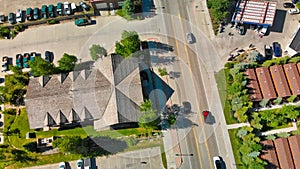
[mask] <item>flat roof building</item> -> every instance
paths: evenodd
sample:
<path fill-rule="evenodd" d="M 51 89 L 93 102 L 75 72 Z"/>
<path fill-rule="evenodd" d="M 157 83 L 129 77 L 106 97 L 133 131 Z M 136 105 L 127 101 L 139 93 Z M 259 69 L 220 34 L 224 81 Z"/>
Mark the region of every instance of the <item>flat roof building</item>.
<path fill-rule="evenodd" d="M 250 100 L 253 101 L 260 101 L 262 100 L 262 96 L 257 79 L 254 69 L 248 69 L 244 72 L 244 75 L 248 76 L 247 77 L 247 85 L 246 87 L 248 88 L 248 92 L 250 96 Z"/>
<path fill-rule="evenodd" d="M 295 64 L 293 63 L 289 63 L 284 65 L 283 64 L 284 69 L 287 79 L 288 82 L 293 95 L 300 95 L 300 78 L 299 73 Z"/>
<path fill-rule="evenodd" d="M 261 25 L 272 26 L 276 11 L 276 7 L 277 3 L 275 2 L 268 1 L 252 0 L 239 0 L 236 5 L 236 8 L 232 18 L 232 22 L 238 23 L 251 24 Z"/>
<path fill-rule="evenodd" d="M 300 168 L 300 135 L 296 135 L 294 136 L 290 136 L 288 139 L 290 148 L 292 153 L 294 164 L 296 168 Z"/>
<path fill-rule="evenodd" d="M 266 167 L 268 169 L 279 169 L 279 164 L 278 159 L 277 157 L 275 148 L 272 140 L 264 140 L 266 141 L 261 141 L 262 147 L 262 153 L 261 158 L 269 163 L 268 164 Z"/>
<path fill-rule="evenodd" d="M 278 95 L 278 97 L 284 98 L 285 97 L 291 96 L 291 94 L 284 71 L 283 70 L 282 65 L 273 65 L 275 66 L 271 66 L 270 69 L 271 75 L 274 82 L 274 85 Z"/>
<path fill-rule="evenodd" d="M 258 67 L 260 68 L 256 68 L 256 73 L 257 77 L 260 87 L 262 94 L 264 99 L 275 99 L 277 97 L 276 94 L 274 87 L 269 70 L 267 67 Z"/>
<path fill-rule="evenodd" d="M 279 162 L 280 164 L 280 168 L 283 169 L 295 169 L 295 166 L 294 166 L 291 152 L 289 148 L 289 146 L 287 138 L 279 138 L 275 140 L 274 143 L 278 157 Z"/>

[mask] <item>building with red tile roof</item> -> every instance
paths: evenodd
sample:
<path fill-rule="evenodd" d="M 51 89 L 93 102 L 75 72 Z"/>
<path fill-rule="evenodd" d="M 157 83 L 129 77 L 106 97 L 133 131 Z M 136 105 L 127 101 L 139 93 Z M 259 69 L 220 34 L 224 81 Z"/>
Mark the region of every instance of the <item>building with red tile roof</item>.
<path fill-rule="evenodd" d="M 248 88 L 248 92 L 250 96 L 250 100 L 253 101 L 260 101 L 262 100 L 262 96 L 257 79 L 254 69 L 248 69 L 244 72 L 244 75 L 248 76 L 247 77 L 247 85 L 246 87 Z"/>
<path fill-rule="evenodd" d="M 287 80 L 285 74 L 283 70 L 282 65 L 274 65 L 269 68 L 270 70 L 271 75 L 273 80 L 276 91 L 277 91 L 278 97 L 284 98 L 285 97 L 291 96 L 291 94 L 289 86 L 287 82 Z"/>
<path fill-rule="evenodd" d="M 277 98 L 277 96 L 274 87 L 269 70 L 267 67 L 258 67 L 260 68 L 256 68 L 256 73 L 257 77 L 260 87 L 262 94 L 264 99 L 273 99 Z"/>
<path fill-rule="evenodd" d="M 299 73 L 295 64 L 293 63 L 289 63 L 284 65 L 283 64 L 284 69 L 287 79 L 288 82 L 293 95 L 300 95 L 300 78 Z"/>
<path fill-rule="evenodd" d="M 278 155 L 278 160 L 280 164 L 280 168 L 283 169 L 295 169 L 291 152 L 289 148 L 289 144 L 287 138 L 279 138 L 275 140 L 274 143 L 276 149 L 277 157 Z"/>
<path fill-rule="evenodd" d="M 292 153 L 294 164 L 297 169 L 299 168 L 300 169 L 300 135 L 294 135 L 296 136 L 292 136 L 288 138 L 290 148 Z"/>
<path fill-rule="evenodd" d="M 268 162 L 268 165 L 265 167 L 268 169 L 279 169 L 279 164 L 278 159 L 277 157 L 275 148 L 272 140 L 264 140 L 266 141 L 261 141 L 261 143 L 263 147 L 261 157 L 262 159 Z"/>

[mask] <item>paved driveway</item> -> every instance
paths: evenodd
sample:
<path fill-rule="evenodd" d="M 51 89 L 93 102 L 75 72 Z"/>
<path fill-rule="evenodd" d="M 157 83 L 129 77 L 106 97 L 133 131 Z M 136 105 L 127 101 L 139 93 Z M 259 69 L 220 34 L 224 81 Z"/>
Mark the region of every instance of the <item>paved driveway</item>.
<path fill-rule="evenodd" d="M 96 158 L 96 166 L 98 166 L 93 168 L 102 169 L 162 169 L 164 168 L 162 162 L 160 147 L 152 147 L 154 148 L 149 148 L 140 150 L 132 151 L 124 153 L 118 153 L 120 154 L 104 157 L 100 157 Z M 56 164 L 52 164 L 48 165 L 31 167 L 25 168 L 23 169 L 58 169 L 58 163 Z M 76 169 L 76 161 L 72 161 L 68 163 L 70 167 L 67 169 Z"/>
<path fill-rule="evenodd" d="M 259 38 L 257 33 L 252 30 L 248 29 L 244 36 L 238 34 L 238 32 L 228 26 L 225 28 L 225 32 L 217 35 L 213 40 L 224 63 L 228 59 L 230 51 L 236 48 L 244 48 L 248 47 L 251 43 L 254 44 L 257 49 L 264 55 L 264 51 L 263 49 L 265 44 L 271 44 L 275 41 L 280 42 L 282 47 L 283 51 L 285 50 L 298 26 L 300 18 L 300 14 L 296 15 L 292 15 L 288 14 L 287 9 L 282 6 L 283 1 L 279 0 L 277 4 L 277 10 L 274 21 L 273 28 L 271 28 L 269 35 L 265 36 L 261 39 Z M 229 32 L 234 33 L 233 37 L 228 35 Z"/>

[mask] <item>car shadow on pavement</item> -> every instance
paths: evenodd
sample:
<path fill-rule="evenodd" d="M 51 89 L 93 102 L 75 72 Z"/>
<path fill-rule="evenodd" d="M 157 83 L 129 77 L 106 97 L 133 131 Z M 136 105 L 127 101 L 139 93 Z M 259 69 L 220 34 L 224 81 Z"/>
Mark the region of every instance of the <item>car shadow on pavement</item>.
<path fill-rule="evenodd" d="M 275 17 L 274 20 L 272 28 L 271 26 L 269 30 L 272 32 L 276 32 L 281 33 L 283 32 L 283 29 L 284 25 L 287 12 L 288 11 L 277 9 L 275 13 Z"/>

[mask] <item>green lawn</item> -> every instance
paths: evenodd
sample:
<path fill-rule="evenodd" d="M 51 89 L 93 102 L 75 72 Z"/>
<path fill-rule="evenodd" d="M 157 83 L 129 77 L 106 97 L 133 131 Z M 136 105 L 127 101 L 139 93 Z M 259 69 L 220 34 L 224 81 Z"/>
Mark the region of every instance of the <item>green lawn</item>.
<path fill-rule="evenodd" d="M 226 76 L 228 73 L 229 69 L 223 69 L 216 73 L 215 72 L 215 77 L 217 84 L 220 97 L 221 102 L 223 107 L 223 110 L 225 118 L 227 124 L 233 124 L 238 123 L 237 119 L 230 113 L 230 104 L 228 100 L 227 99 L 227 87 Z"/>
<path fill-rule="evenodd" d="M 5 114 L 5 127 L 4 131 L 8 131 L 9 127 L 11 132 L 15 129 L 19 129 L 21 134 L 15 134 L 8 136 L 5 137 L 5 143 L 8 145 L 13 145 L 5 149 L 6 159 L 10 161 L 5 162 L 0 160 L 0 168 L 4 168 L 5 166 L 9 166 L 9 168 L 15 169 L 23 167 L 27 167 L 32 166 L 56 163 L 63 161 L 70 161 L 79 159 L 81 155 L 71 154 L 67 155 L 60 153 L 49 155 L 43 155 L 43 156 L 39 153 L 28 152 L 23 146 L 25 144 L 29 142 L 33 142 L 37 139 L 30 139 L 26 140 L 26 133 L 30 131 L 33 132 L 33 130 L 30 130 L 26 111 L 25 109 L 22 109 L 20 115 L 17 116 L 13 115 Z M 73 129 L 64 130 L 60 130 L 55 129 L 45 132 L 42 131 L 36 132 L 37 137 L 40 138 L 63 135 L 68 136 L 80 136 L 84 138 L 88 136 L 108 136 L 112 138 L 118 138 L 126 136 L 134 135 L 138 136 L 141 135 L 145 135 L 146 130 L 140 128 L 136 128 L 116 130 L 95 131 L 92 126 L 88 126 L 83 128 L 78 127 Z M 163 143 L 161 138 L 155 138 L 153 139 L 145 140 L 135 145 L 130 145 L 123 151 L 129 151 L 141 149 L 158 146 L 162 146 Z M 10 151 L 14 149 L 13 146 L 24 152 L 23 153 L 21 160 L 13 160 Z M 162 159 L 164 162 L 165 157 L 162 152 Z M 10 144 L 8 142 L 7 137 L 11 138 L 10 139 Z M 24 161 L 23 159 L 28 159 Z"/>
<path fill-rule="evenodd" d="M 58 131 L 60 130 L 55 129 L 48 131 L 45 132 L 41 131 L 37 132 L 36 134 L 38 138 L 42 138 L 54 136 L 80 136 L 83 138 L 87 137 L 88 136 L 108 136 L 112 138 L 116 138 L 126 136 L 134 135 L 138 135 L 146 133 L 146 130 L 145 130 L 141 128 L 133 128 L 127 129 L 113 130 L 95 131 L 92 126 L 88 126 L 86 127 L 82 127 L 84 128 L 78 127 L 73 129 L 63 130 Z"/>
<path fill-rule="evenodd" d="M 240 140 L 236 135 L 236 134 L 238 130 L 239 129 L 232 129 L 228 130 L 231 142 L 232 147 L 235 160 L 235 162 L 237 169 L 246 169 L 243 165 L 243 164 L 240 158 L 241 158 L 241 157 L 238 150 L 239 146 L 240 145 L 242 144 Z"/>

